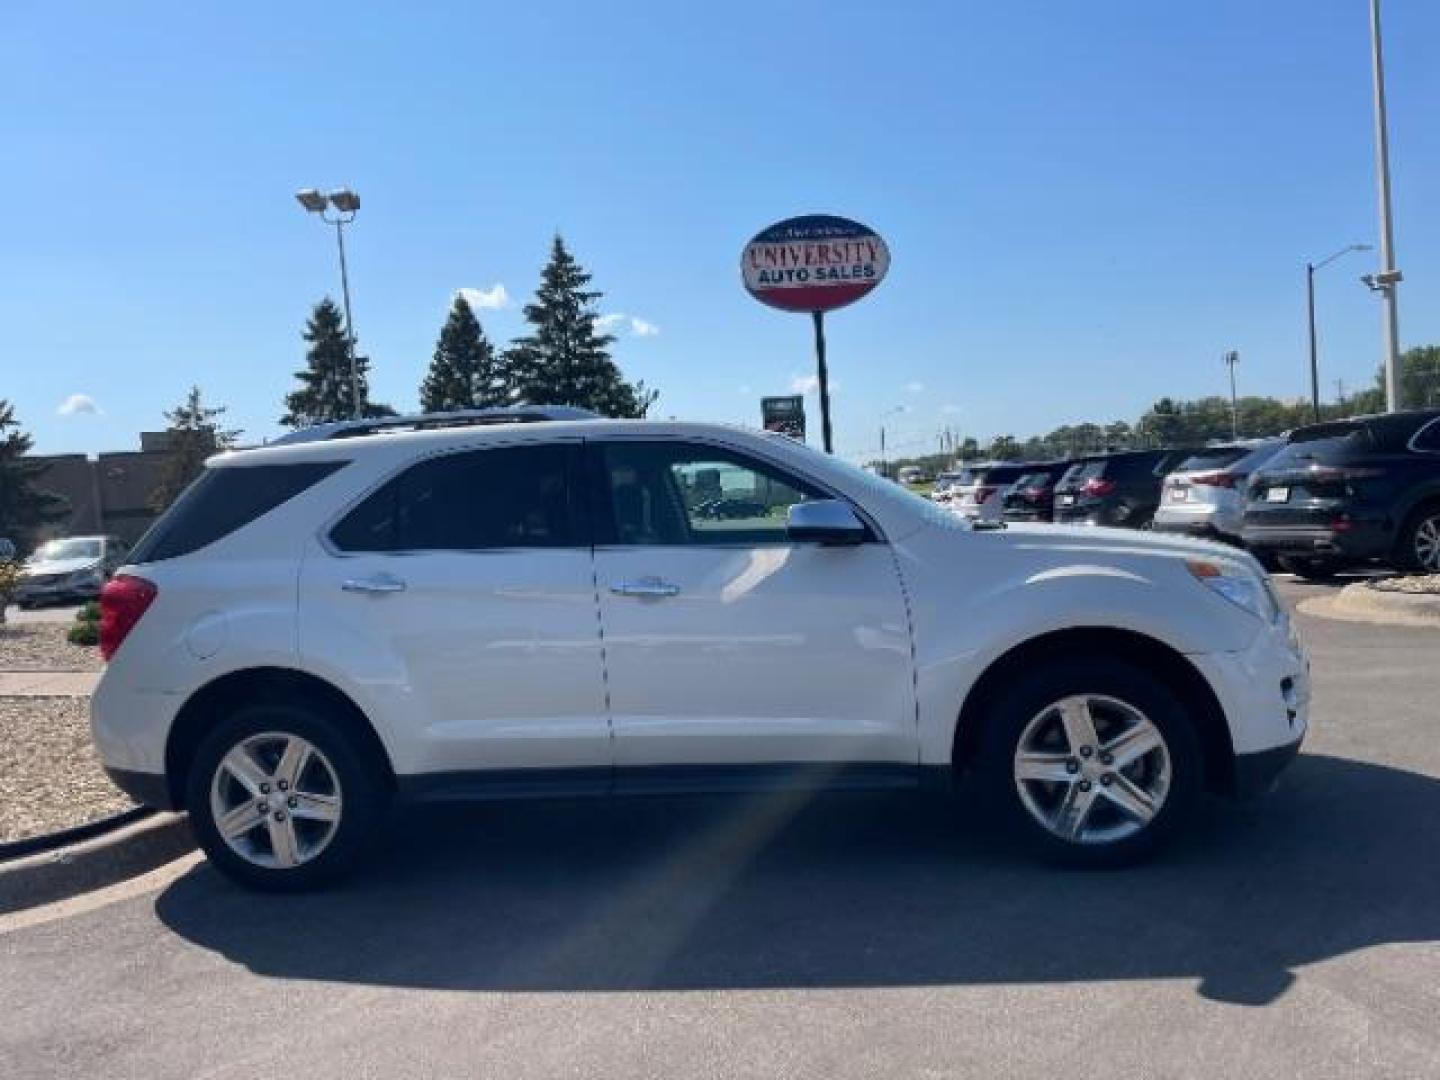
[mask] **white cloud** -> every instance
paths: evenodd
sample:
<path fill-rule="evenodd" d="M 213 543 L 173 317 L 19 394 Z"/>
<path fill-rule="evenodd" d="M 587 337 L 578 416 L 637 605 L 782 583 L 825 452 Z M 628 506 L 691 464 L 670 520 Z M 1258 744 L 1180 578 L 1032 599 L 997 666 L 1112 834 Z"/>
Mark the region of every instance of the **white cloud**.
<path fill-rule="evenodd" d="M 467 288 L 461 288 L 457 290 L 457 294 L 465 299 L 472 308 L 479 310 L 500 310 L 511 306 L 511 300 L 503 283 L 497 283 L 487 289 Z"/>
<path fill-rule="evenodd" d="M 66 398 L 57 408 L 57 415 L 68 416 L 83 414 L 90 415 L 101 415 L 102 411 L 91 396 L 81 393 L 75 393 Z"/>
<path fill-rule="evenodd" d="M 941 415 L 955 415 L 961 413 L 961 408 L 957 405 L 948 403 L 941 406 L 940 411 Z"/>
<path fill-rule="evenodd" d="M 904 390 L 908 393 L 913 394 L 919 394 L 924 392 L 925 388 L 925 383 L 918 381 L 912 381 L 905 384 Z"/>
<path fill-rule="evenodd" d="M 621 312 L 614 312 L 597 316 L 596 325 L 602 332 L 613 333 L 626 333 L 639 337 L 651 337 L 659 335 L 661 329 L 655 324 L 640 317 Z"/>

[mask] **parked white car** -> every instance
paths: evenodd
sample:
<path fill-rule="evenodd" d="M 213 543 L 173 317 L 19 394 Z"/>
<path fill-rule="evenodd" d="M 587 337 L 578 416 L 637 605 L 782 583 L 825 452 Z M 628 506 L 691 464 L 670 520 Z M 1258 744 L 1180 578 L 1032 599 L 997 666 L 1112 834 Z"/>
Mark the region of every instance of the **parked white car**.
<path fill-rule="evenodd" d="M 103 594 L 102 650 L 110 662 L 93 698 L 93 735 L 110 776 L 143 804 L 186 808 L 204 849 L 219 869 L 249 886 L 290 890 L 328 879 L 355 862 L 393 797 L 461 798 L 753 789 L 793 784 L 870 788 L 973 776 L 991 802 L 984 824 L 1006 820 L 1045 855 L 1088 866 L 1138 859 L 1171 833 L 1204 790 L 1263 790 L 1297 751 L 1307 726 L 1308 664 L 1266 579 L 1249 555 L 1210 544 L 1120 531 L 1027 526 L 978 530 L 900 487 L 781 436 L 691 423 L 565 419 L 573 413 L 532 411 L 329 425 L 264 448 L 221 455 L 141 542 Z M 710 515 L 717 491 L 746 512 Z"/>
<path fill-rule="evenodd" d="M 1152 520 L 1154 530 L 1217 539 L 1240 545 L 1247 486 L 1251 473 L 1261 467 L 1284 446 L 1284 438 L 1272 438 L 1213 445 L 1191 453 L 1163 480 L 1159 505 Z"/>
<path fill-rule="evenodd" d="M 959 480 L 950 490 L 949 509 L 966 519 L 993 522 L 1002 520 L 1004 500 L 1016 483 L 1031 467 L 1023 464 L 1011 463 L 991 463 L 966 467 Z"/>

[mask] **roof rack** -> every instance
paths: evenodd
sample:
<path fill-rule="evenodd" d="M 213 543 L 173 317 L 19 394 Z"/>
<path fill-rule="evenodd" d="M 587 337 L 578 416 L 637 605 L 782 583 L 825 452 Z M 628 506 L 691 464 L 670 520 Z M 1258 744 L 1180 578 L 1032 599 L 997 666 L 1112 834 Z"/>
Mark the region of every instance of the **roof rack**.
<path fill-rule="evenodd" d="M 356 437 L 389 432 L 430 430 L 511 423 L 601 419 L 599 414 L 583 408 L 564 406 L 522 405 L 513 407 L 464 410 L 326 423 L 298 430 L 273 441 L 268 445 L 289 445 Z"/>

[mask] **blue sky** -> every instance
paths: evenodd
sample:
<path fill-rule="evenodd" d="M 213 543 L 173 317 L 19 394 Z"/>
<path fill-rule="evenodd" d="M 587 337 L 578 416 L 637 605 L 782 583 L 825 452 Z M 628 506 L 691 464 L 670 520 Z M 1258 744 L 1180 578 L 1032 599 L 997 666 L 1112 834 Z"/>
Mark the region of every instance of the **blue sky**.
<path fill-rule="evenodd" d="M 606 292 L 602 310 L 627 315 L 615 354 L 627 373 L 661 389 L 659 415 L 758 423 L 758 396 L 786 392 L 814 370 L 808 319 L 759 306 L 739 285 L 739 249 L 755 231 L 787 215 L 821 210 L 857 218 L 886 235 L 894 262 L 881 288 L 828 320 L 838 446 L 851 455 L 875 450 L 881 414 L 892 407 L 891 444 L 925 450 L 945 425 L 969 435 L 1025 434 L 1084 419 L 1132 419 L 1158 396 L 1224 392 L 1223 349 L 1239 348 L 1241 392 L 1306 394 L 1303 261 L 1376 236 L 1366 0 L 865 3 L 587 4 L 88 4 L 11 0 L 0 15 L 0 221 L 0 385 L 43 452 L 126 449 L 196 382 L 254 439 L 270 436 L 304 351 L 298 334 L 310 305 L 338 285 L 332 238 L 292 200 L 298 187 L 352 185 L 365 200 L 350 247 L 357 333 L 375 364 L 375 396 L 409 410 L 453 293 L 503 285 L 511 305 L 479 313 L 492 339 L 510 339 L 557 228 Z M 1439 72 L 1440 7 L 1430 0 L 1385 0 L 1403 341 L 1440 341 Z M 1376 257 L 1352 254 L 1320 277 L 1324 392 L 1369 381 L 1379 356 L 1379 305 L 1356 280 Z M 86 395 L 99 411 L 58 412 L 71 395 Z"/>

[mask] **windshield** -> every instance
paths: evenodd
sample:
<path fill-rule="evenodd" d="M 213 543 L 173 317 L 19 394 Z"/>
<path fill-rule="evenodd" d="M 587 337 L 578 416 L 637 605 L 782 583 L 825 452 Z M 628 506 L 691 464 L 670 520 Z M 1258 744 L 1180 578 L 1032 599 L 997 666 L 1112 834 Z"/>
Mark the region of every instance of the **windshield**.
<path fill-rule="evenodd" d="M 32 556 L 32 561 L 60 561 L 80 559 L 97 559 L 103 556 L 102 543 L 99 539 L 89 539 L 73 538 L 53 540 L 41 545 Z"/>
<path fill-rule="evenodd" d="M 1233 446 L 1208 448 L 1185 457 L 1175 469 L 1179 472 L 1206 471 L 1223 469 L 1239 461 L 1250 453 L 1250 448 L 1244 447 Z"/>
<path fill-rule="evenodd" d="M 1266 468 L 1307 467 L 1313 464 L 1339 464 L 1370 451 L 1373 445 L 1368 429 L 1362 424 L 1350 423 L 1319 424 L 1294 432 L 1285 446 L 1266 464 Z"/>

